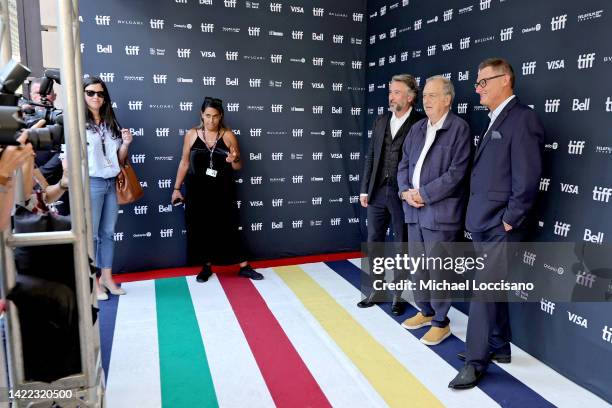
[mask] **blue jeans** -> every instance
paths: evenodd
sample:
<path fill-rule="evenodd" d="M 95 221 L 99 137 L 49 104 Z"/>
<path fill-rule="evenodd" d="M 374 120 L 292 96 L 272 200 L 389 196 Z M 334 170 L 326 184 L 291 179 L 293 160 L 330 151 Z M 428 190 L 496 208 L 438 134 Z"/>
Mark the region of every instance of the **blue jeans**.
<path fill-rule="evenodd" d="M 115 180 L 115 178 L 106 179 L 97 177 L 90 177 L 90 191 L 95 260 L 95 265 L 100 268 L 112 268 L 114 248 L 114 236 L 115 226 L 117 219 L 119 206 L 117 202 Z"/>

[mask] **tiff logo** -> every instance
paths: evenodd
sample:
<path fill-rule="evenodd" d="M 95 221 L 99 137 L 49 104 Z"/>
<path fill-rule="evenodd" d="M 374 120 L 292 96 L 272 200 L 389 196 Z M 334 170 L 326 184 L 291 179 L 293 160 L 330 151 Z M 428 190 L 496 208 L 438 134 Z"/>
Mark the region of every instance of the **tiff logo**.
<path fill-rule="evenodd" d="M 153 83 L 156 84 L 166 84 L 167 82 L 167 75 L 163 74 L 154 74 L 153 77 Z"/>
<path fill-rule="evenodd" d="M 205 33 L 213 33 L 214 31 L 214 24 L 210 23 L 201 23 L 201 31 Z"/>
<path fill-rule="evenodd" d="M 608 328 L 607 324 L 603 329 L 602 332 L 602 339 L 605 341 L 612 343 L 612 327 Z"/>
<path fill-rule="evenodd" d="M 185 48 L 178 48 L 177 50 L 177 54 L 178 58 L 190 58 L 191 53 L 191 49 Z"/>
<path fill-rule="evenodd" d="M 156 137 L 169 137 L 169 133 L 170 129 L 168 128 L 156 128 Z"/>
<path fill-rule="evenodd" d="M 226 51 L 225 56 L 227 61 L 237 61 L 238 59 L 238 52 L 236 51 Z"/>
<path fill-rule="evenodd" d="M 128 106 L 129 110 L 135 111 L 136 110 L 142 110 L 143 102 L 141 101 L 130 101 L 132 100 L 128 101 Z"/>
<path fill-rule="evenodd" d="M 568 144 L 568 153 L 571 154 L 575 154 L 582 155 L 584 147 L 585 147 L 585 141 L 576 141 L 570 140 Z"/>
<path fill-rule="evenodd" d="M 505 28 L 500 31 L 500 37 L 501 41 L 508 41 L 512 39 L 513 31 L 513 27 L 507 27 L 509 28 Z"/>
<path fill-rule="evenodd" d="M 483 10 L 489 9 L 491 6 L 491 0 L 480 0 L 480 8 L 481 12 Z"/>
<path fill-rule="evenodd" d="M 165 20 L 161 19 L 150 19 L 150 27 L 153 29 L 163 29 Z"/>
<path fill-rule="evenodd" d="M 271 63 L 282 63 L 282 58 L 283 58 L 282 54 L 272 54 L 270 57 Z"/>
<path fill-rule="evenodd" d="M 100 73 L 99 76 L 105 83 L 110 83 L 114 82 L 114 73 Z"/>
<path fill-rule="evenodd" d="M 536 65 L 536 61 L 531 61 L 529 62 L 524 62 L 522 65 L 522 74 L 525 75 L 531 75 L 535 74 Z"/>
<path fill-rule="evenodd" d="M 253 137 L 260 137 L 262 133 L 262 129 L 260 128 L 250 128 L 250 136 Z"/>
<path fill-rule="evenodd" d="M 352 65 L 351 63 L 352 69 L 362 69 L 362 62 L 360 61 L 352 61 Z"/>
<path fill-rule="evenodd" d="M 323 106 L 321 105 L 317 105 L 319 106 L 312 106 L 312 113 L 315 114 L 322 114 L 323 112 Z"/>
<path fill-rule="evenodd" d="M 216 77 L 210 77 L 204 76 L 203 79 L 203 85 L 208 86 L 214 86 L 216 82 Z"/>
<path fill-rule="evenodd" d="M 313 207 L 315 205 L 321 205 L 322 203 L 322 197 L 313 197 L 312 199 L 312 203 Z"/>
<path fill-rule="evenodd" d="M 272 207 L 282 207 L 283 203 L 283 199 L 272 199 Z"/>
<path fill-rule="evenodd" d="M 251 231 L 262 231 L 263 225 L 263 223 L 259 222 L 261 223 L 251 223 Z"/>
<path fill-rule="evenodd" d="M 171 184 L 172 180 L 170 179 L 161 179 L 159 180 L 158 181 L 158 188 L 163 189 L 167 188 L 171 188 Z"/>
<path fill-rule="evenodd" d="M 593 200 L 595 201 L 604 202 L 608 203 L 612 194 L 612 188 L 602 187 L 595 186 L 593 192 Z"/>
<path fill-rule="evenodd" d="M 585 69 L 592 68 L 595 59 L 596 53 L 590 53 L 586 54 L 580 54 L 577 60 L 577 65 L 578 69 Z"/>
<path fill-rule="evenodd" d="M 335 175 L 331 175 L 331 182 L 334 183 L 340 183 L 342 178 L 342 175 L 337 174 Z"/>
<path fill-rule="evenodd" d="M 295 89 L 303 89 L 303 81 L 292 81 L 292 88 Z"/>
<path fill-rule="evenodd" d="M 160 237 L 163 238 L 169 238 L 173 236 L 173 229 L 161 229 L 160 232 Z"/>
<path fill-rule="evenodd" d="M 360 152 L 351 152 L 350 155 L 350 160 L 359 160 L 360 158 Z"/>
<path fill-rule="evenodd" d="M 611 97 L 607 97 L 607 99 L 605 103 L 605 108 L 606 112 L 612 112 L 612 99 Z"/>
<path fill-rule="evenodd" d="M 118 233 L 114 233 L 114 237 L 113 237 L 115 242 L 119 241 L 123 241 L 123 239 L 124 233 L 122 232 L 116 232 Z"/>
<path fill-rule="evenodd" d="M 126 55 L 131 56 L 138 56 L 139 54 L 140 47 L 138 46 L 126 45 L 125 47 L 125 51 Z"/>
<path fill-rule="evenodd" d="M 275 152 L 271 154 L 271 157 L 273 161 L 278 161 L 283 160 L 283 153 L 281 152 Z"/>
<path fill-rule="evenodd" d="M 436 45 L 430 45 L 432 46 L 428 46 L 427 50 L 427 54 L 428 56 L 432 56 L 436 54 Z"/>
<path fill-rule="evenodd" d="M 260 31 L 261 31 L 260 27 L 248 27 L 248 35 L 253 37 L 258 36 L 260 36 Z"/>
<path fill-rule="evenodd" d="M 131 157 L 131 161 L 135 164 L 140 164 L 144 163 L 146 156 L 145 154 L 132 154 Z"/>
<path fill-rule="evenodd" d="M 250 180 L 251 185 L 261 185 L 262 183 L 262 178 L 261 176 L 257 176 L 255 177 L 251 177 Z"/>
<path fill-rule="evenodd" d="M 542 191 L 548 191 L 548 190 L 550 183 L 550 179 L 548 178 L 541 178 L 540 181 L 539 186 L 539 190 Z"/>
<path fill-rule="evenodd" d="M 591 288 L 596 279 L 595 275 L 587 273 L 588 272 L 582 271 L 576 274 L 576 284 L 586 287 Z"/>
<path fill-rule="evenodd" d="M 353 21 L 358 22 L 362 22 L 363 20 L 363 13 L 353 13 L 352 16 Z"/>
<path fill-rule="evenodd" d="M 295 175 L 293 176 L 292 177 L 292 183 L 296 184 L 303 183 L 304 176 L 302 175 Z"/>
<path fill-rule="evenodd" d="M 467 109 L 468 105 L 467 103 L 458 103 L 457 108 L 457 113 L 460 114 L 465 114 L 467 113 Z"/>
<path fill-rule="evenodd" d="M 421 29 L 422 27 L 422 19 L 421 19 L 414 21 L 414 30 L 416 31 Z"/>
<path fill-rule="evenodd" d="M 338 138 L 342 137 L 342 132 L 344 132 L 340 129 L 336 129 L 332 130 L 332 138 Z"/>
<path fill-rule="evenodd" d="M 524 254 L 523 259 L 523 263 L 524 263 L 530 266 L 534 266 L 534 265 L 536 258 L 536 254 L 531 252 L 525 251 Z"/>
<path fill-rule="evenodd" d="M 282 4 L 280 3 L 270 3 L 270 11 L 273 12 L 280 13 L 282 10 Z"/>
<path fill-rule="evenodd" d="M 257 88 L 261 87 L 261 79 L 259 78 L 250 78 L 249 81 L 249 87 L 252 87 Z"/>
<path fill-rule="evenodd" d="M 193 107 L 193 102 L 187 102 L 181 101 L 179 104 L 180 111 L 192 111 Z"/>
<path fill-rule="evenodd" d="M 324 15 L 324 8 L 312 8 L 313 16 L 318 17 L 323 17 Z"/>
<path fill-rule="evenodd" d="M 104 15 L 96 15 L 95 17 L 95 21 L 96 25 L 100 25 L 109 26 L 110 24 L 110 16 Z"/>
<path fill-rule="evenodd" d="M 224 0 L 224 6 L 227 8 L 235 8 L 236 6 L 236 0 Z"/>
<path fill-rule="evenodd" d="M 541 308 L 541 310 L 551 315 L 554 313 L 555 305 L 556 304 L 551 301 L 545 300 L 543 297 L 540 302 Z"/>
<path fill-rule="evenodd" d="M 560 99 L 547 99 L 545 102 L 545 112 L 548 113 L 555 113 L 559 111 L 560 103 Z"/>
<path fill-rule="evenodd" d="M 471 37 L 465 37 L 460 39 L 460 48 L 461 50 L 466 49 L 470 47 L 470 41 Z"/>
<path fill-rule="evenodd" d="M 235 102 L 231 102 L 233 103 L 227 103 L 227 111 L 230 112 L 238 112 L 240 104 Z"/>
<path fill-rule="evenodd" d="M 334 34 L 332 38 L 333 43 L 338 44 L 342 44 L 343 42 L 344 36 L 342 35 Z"/>
<path fill-rule="evenodd" d="M 293 220 L 292 223 L 292 228 L 294 229 L 298 229 L 303 227 L 303 220 Z"/>
<path fill-rule="evenodd" d="M 271 111 L 274 113 L 282 113 L 283 109 L 283 105 L 281 104 L 275 104 L 271 105 Z"/>
<path fill-rule="evenodd" d="M 303 129 L 292 129 L 292 137 L 303 137 Z"/>
<path fill-rule="evenodd" d="M 302 40 L 303 38 L 303 31 L 299 31 L 293 30 L 292 33 L 292 39 L 297 40 Z"/>
<path fill-rule="evenodd" d="M 445 10 L 443 14 L 443 19 L 445 22 L 448 21 L 452 20 L 453 16 L 453 9 L 448 9 L 450 10 Z"/>
<path fill-rule="evenodd" d="M 322 160 L 323 158 L 323 153 L 321 152 L 313 152 L 312 155 L 312 159 L 313 161 Z"/>
<path fill-rule="evenodd" d="M 148 210 L 148 206 L 144 205 L 140 206 L 135 206 L 134 209 L 134 214 L 137 215 L 146 215 Z"/>
<path fill-rule="evenodd" d="M 355 116 L 359 116 L 361 113 L 362 108 L 356 107 L 351 107 L 351 115 Z"/>
<path fill-rule="evenodd" d="M 559 222 L 560 221 L 556 221 L 554 227 L 554 234 L 560 236 L 567 237 L 571 227 L 571 224 Z"/>
<path fill-rule="evenodd" d="M 551 18 L 551 31 L 553 31 L 565 29 L 567 18 L 567 14 L 562 15 Z"/>
<path fill-rule="evenodd" d="M 325 60 L 321 57 L 313 57 L 312 60 L 313 66 L 323 66 L 323 61 Z"/>
<path fill-rule="evenodd" d="M 330 220 L 330 225 L 333 226 L 339 226 L 341 222 L 341 218 L 333 218 L 331 219 Z"/>

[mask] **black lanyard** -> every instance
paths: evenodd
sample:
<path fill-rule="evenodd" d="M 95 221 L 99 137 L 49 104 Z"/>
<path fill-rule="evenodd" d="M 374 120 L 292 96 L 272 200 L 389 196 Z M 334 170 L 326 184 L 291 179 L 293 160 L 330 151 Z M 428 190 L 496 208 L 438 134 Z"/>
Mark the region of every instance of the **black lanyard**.
<path fill-rule="evenodd" d="M 217 144 L 221 137 L 221 133 L 219 129 L 217 136 L 217 137 L 211 149 L 206 142 L 205 134 L 204 130 L 202 130 L 203 140 L 206 147 L 209 151 L 210 155 L 209 168 L 213 170 L 213 154 Z"/>
<path fill-rule="evenodd" d="M 106 127 L 104 126 L 104 122 L 101 122 L 100 125 L 92 125 L 93 130 L 96 134 L 100 136 L 102 147 L 103 154 L 106 159 L 107 157 L 106 153 L 105 138 L 105 131 Z"/>

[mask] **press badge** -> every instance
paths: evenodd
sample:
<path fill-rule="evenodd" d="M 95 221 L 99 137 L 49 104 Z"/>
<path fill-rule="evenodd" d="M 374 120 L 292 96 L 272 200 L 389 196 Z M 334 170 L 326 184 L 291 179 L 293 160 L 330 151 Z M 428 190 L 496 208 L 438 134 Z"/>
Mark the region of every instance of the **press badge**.
<path fill-rule="evenodd" d="M 216 177 L 218 171 L 211 168 L 207 168 L 206 173 L 206 175 L 213 177 Z"/>

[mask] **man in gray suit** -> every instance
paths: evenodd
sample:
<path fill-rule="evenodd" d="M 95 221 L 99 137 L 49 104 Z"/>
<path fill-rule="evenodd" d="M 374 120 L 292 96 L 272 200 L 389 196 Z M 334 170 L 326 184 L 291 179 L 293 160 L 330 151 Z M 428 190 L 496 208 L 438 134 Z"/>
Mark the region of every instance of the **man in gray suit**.
<path fill-rule="evenodd" d="M 427 79 L 423 94 L 423 103 L 427 118 L 416 123 L 407 135 L 403 149 L 403 157 L 398 166 L 398 185 L 404 207 L 405 221 L 408 225 L 409 256 L 418 257 L 422 254 L 429 258 L 448 256 L 440 243 L 457 242 L 462 229 L 465 200 L 466 178 L 470 156 L 470 127 L 465 121 L 450 111 L 454 95 L 454 88 L 451 81 L 441 76 L 434 76 Z M 420 340 L 426 345 L 437 345 L 451 335 L 449 320 L 447 314 L 451 304 L 445 293 L 417 290 L 415 294 L 417 306 L 421 309 L 416 315 L 404 321 L 401 325 L 408 329 L 416 329 L 426 326 L 433 326 Z M 422 268 L 415 273 L 416 283 L 430 279 L 441 280 L 445 278 L 444 273 L 455 273 L 435 269 L 427 270 Z"/>

